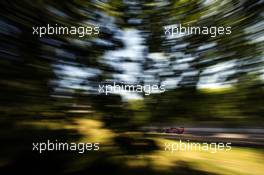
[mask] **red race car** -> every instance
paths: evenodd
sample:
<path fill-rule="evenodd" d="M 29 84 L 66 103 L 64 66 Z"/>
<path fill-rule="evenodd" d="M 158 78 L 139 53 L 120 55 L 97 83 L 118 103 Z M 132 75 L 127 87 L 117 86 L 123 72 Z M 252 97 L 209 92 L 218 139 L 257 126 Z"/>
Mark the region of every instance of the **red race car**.
<path fill-rule="evenodd" d="M 167 133 L 183 134 L 184 130 L 184 127 L 181 127 L 177 128 L 168 128 L 162 129 L 162 132 Z"/>

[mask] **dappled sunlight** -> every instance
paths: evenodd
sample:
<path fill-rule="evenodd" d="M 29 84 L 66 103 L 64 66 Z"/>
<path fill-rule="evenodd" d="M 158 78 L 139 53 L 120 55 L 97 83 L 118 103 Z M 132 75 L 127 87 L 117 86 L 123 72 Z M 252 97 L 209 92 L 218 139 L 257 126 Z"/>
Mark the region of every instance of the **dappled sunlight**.
<path fill-rule="evenodd" d="M 228 152 L 222 151 L 213 154 L 209 152 L 203 151 L 181 151 L 173 152 L 161 150 L 154 153 L 146 157 L 151 158 L 151 162 L 153 163 L 153 167 L 161 168 L 165 169 L 176 166 L 177 162 L 184 161 L 189 163 L 196 169 L 202 170 L 218 174 L 223 174 L 227 175 L 234 174 L 261 175 L 264 170 L 262 165 L 263 155 L 264 154 L 263 150 L 251 148 L 244 148 L 232 147 L 232 150 Z M 159 145 L 164 147 L 164 143 L 176 143 L 175 141 L 171 141 L 163 139 L 157 141 L 161 144 Z"/>
<path fill-rule="evenodd" d="M 79 141 L 86 142 L 99 142 L 103 143 L 106 142 L 110 142 L 113 137 L 115 136 L 114 132 L 108 129 L 104 128 L 104 124 L 100 121 L 98 120 L 79 118 L 81 119 L 75 118 L 74 119 L 69 121 L 57 120 L 49 120 L 45 119 L 45 120 L 36 121 L 18 122 L 18 126 L 27 126 L 39 129 L 60 130 L 64 129 L 67 130 L 73 130 L 80 134 L 83 138 Z"/>
<path fill-rule="evenodd" d="M 83 135 L 83 138 L 80 140 L 83 142 L 92 142 L 107 143 L 111 143 L 113 138 L 116 134 L 112 131 L 110 129 L 106 129 L 101 121 L 97 120 L 87 119 L 76 119 L 75 121 L 77 125 L 76 126 L 77 131 L 82 135 Z"/>
<path fill-rule="evenodd" d="M 264 125 L 263 121 L 264 107 L 264 40 L 263 0 L 103 0 L 72 0 L 68 1 L 44 0 L 37 1 L 27 0 L 12 1 L 8 0 L 1 0 L 0 39 L 0 175 L 26 174 L 47 175 L 142 175 L 262 175 L 264 171 L 263 161 L 264 153 Z"/>

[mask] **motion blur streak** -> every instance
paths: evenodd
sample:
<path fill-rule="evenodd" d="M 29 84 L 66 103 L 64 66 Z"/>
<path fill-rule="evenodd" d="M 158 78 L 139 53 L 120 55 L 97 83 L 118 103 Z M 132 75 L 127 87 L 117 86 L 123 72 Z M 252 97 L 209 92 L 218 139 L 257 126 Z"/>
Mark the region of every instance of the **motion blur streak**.
<path fill-rule="evenodd" d="M 264 103 L 264 91 L 263 87 L 264 71 L 264 4 L 263 0 L 92 0 L 44 0 L 33 1 L 27 0 L 0 0 L 0 35 L 0 150 L 0 174 L 57 174 L 77 175 L 88 174 L 104 175 L 135 174 L 199 174 L 203 175 L 226 174 L 261 175 L 264 170 L 263 163 L 264 129 L 263 125 Z M 32 142 L 42 142 L 46 140 L 59 140 L 63 142 L 100 142 L 100 151 L 78 155 L 73 152 L 46 152 L 40 156 L 31 150 Z M 200 142 L 215 142 L 232 143 L 232 151 L 213 154 L 202 152 L 179 152 L 173 155 L 163 151 L 164 143 L 176 144 L 179 139 Z M 164 26 L 179 24 L 186 26 L 218 26 L 231 27 L 232 33 L 228 35 L 218 35 L 214 37 L 207 35 L 181 35 L 174 37 L 165 37 Z M 142 92 L 125 92 L 105 94 L 98 92 L 98 86 L 103 82 L 125 82 L 129 84 L 165 86 L 166 92 L 147 95 Z M 81 27 L 98 26 L 100 30 L 99 35 L 79 37 L 75 35 L 47 35 L 40 37 L 32 34 L 32 27 L 49 26 Z M 176 128 L 183 127 L 187 130 L 180 136 L 174 133 L 159 133 L 166 128 Z"/>

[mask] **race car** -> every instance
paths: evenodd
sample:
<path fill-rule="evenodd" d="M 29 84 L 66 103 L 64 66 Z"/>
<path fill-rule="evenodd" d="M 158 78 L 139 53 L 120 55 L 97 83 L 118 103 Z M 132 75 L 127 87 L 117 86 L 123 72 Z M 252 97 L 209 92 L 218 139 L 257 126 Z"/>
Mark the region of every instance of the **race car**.
<path fill-rule="evenodd" d="M 175 128 L 171 127 L 172 128 L 166 128 L 161 130 L 161 132 L 165 133 L 169 133 L 182 134 L 184 133 L 184 127 Z"/>

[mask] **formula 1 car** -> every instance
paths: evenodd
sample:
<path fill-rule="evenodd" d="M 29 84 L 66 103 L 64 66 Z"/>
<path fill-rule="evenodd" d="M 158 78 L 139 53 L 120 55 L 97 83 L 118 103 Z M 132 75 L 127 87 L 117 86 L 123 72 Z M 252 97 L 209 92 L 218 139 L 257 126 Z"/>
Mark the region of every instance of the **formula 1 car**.
<path fill-rule="evenodd" d="M 183 134 L 184 132 L 184 127 L 174 128 L 170 127 L 172 128 L 166 128 L 161 130 L 162 133 L 168 133 Z"/>

